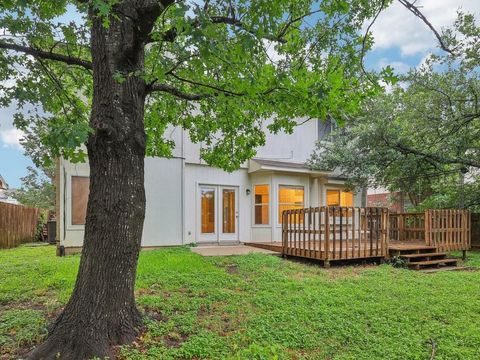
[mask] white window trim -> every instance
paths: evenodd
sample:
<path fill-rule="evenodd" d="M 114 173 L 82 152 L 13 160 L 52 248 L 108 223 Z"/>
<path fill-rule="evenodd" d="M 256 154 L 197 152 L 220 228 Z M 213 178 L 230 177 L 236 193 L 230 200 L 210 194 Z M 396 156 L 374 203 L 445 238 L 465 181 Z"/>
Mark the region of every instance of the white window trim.
<path fill-rule="evenodd" d="M 72 177 L 85 177 L 89 178 L 89 174 L 70 174 L 67 176 L 66 187 L 66 229 L 69 230 L 75 230 L 79 231 L 79 230 L 83 231 L 85 228 L 85 224 L 81 225 L 76 224 L 72 224 L 72 210 L 73 212 L 72 203 Z"/>
<path fill-rule="evenodd" d="M 272 186 L 270 183 L 266 182 L 260 182 L 252 184 L 252 189 L 251 193 L 252 195 L 251 199 L 252 205 L 252 221 L 251 226 L 255 228 L 270 228 L 272 223 L 272 208 L 273 202 L 272 191 L 271 193 Z M 269 192 L 269 199 L 268 204 L 269 210 L 268 212 L 269 216 L 269 220 L 267 224 L 255 224 L 255 186 L 259 186 L 260 185 L 264 185 L 268 186 Z"/>
<path fill-rule="evenodd" d="M 322 124 L 326 124 L 323 121 L 319 120 L 317 122 L 317 141 L 321 143 L 329 144 L 333 141 L 325 137 L 321 139 L 319 138 L 318 137 L 320 128 L 320 122 L 322 122 Z M 338 130 L 338 125 L 335 121 L 331 120 L 330 121 L 330 127 L 331 127 L 330 131 L 329 135 L 330 134 L 335 131 Z"/>
<path fill-rule="evenodd" d="M 355 207 L 355 193 L 352 191 L 346 191 L 345 188 L 341 187 L 326 187 L 325 190 L 325 206 L 329 206 L 328 203 L 328 191 L 337 191 L 341 192 L 339 194 L 340 198 L 339 200 L 341 204 L 341 194 L 343 192 L 351 192 L 353 195 L 353 200 L 352 198 L 353 205 L 351 206 Z M 340 204 L 336 206 L 340 206 L 342 205 Z"/>
<path fill-rule="evenodd" d="M 278 184 L 276 198 L 277 199 L 276 204 L 276 212 L 277 222 L 276 226 L 281 228 L 282 224 L 280 221 L 279 211 L 280 203 L 280 198 L 279 194 L 280 190 L 281 187 L 300 188 L 304 189 L 303 190 L 303 208 L 307 207 L 306 206 L 306 189 L 305 185 L 282 184 L 281 184 Z"/>

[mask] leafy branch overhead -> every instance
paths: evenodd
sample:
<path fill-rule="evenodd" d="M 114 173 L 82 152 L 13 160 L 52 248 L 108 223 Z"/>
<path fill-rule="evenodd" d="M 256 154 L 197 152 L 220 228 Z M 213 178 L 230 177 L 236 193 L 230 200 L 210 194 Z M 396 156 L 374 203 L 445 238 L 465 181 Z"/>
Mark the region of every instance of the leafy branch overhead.
<path fill-rule="evenodd" d="M 255 148 L 265 143 L 265 130 L 292 132 L 296 124 L 295 118 L 326 118 L 328 113 L 342 120 L 355 113 L 363 99 L 379 89 L 362 74 L 362 58 L 372 41 L 365 42 L 362 26 L 385 6 L 385 1 L 256 1 L 254 6 L 248 1 L 218 1 L 199 3 L 184 1 L 151 1 L 151 6 L 164 6 L 148 35 L 138 40 L 146 45 L 144 68 L 116 74 L 115 79 L 120 83 L 131 77 L 143 79 L 148 97 L 145 112 L 145 128 L 148 140 L 147 151 L 149 155 L 168 156 L 172 143 L 163 132 L 170 126 L 181 126 L 187 130 L 192 140 L 202 144 L 202 157 L 210 163 L 231 171 L 255 154 Z M 0 27 L 4 32 L 0 39 L 0 57 L 1 104 L 6 105 L 15 101 L 20 108 L 28 104 L 39 109 L 42 116 L 24 115 L 23 122 L 32 127 L 49 127 L 41 141 L 51 147 L 51 154 L 81 160 L 83 156 L 79 146 L 85 142 L 89 133 L 88 121 L 92 95 L 92 72 L 88 12 L 93 11 L 107 29 L 112 22 L 127 19 L 129 15 L 121 12 L 118 0 L 64 1 L 57 2 L 9 1 L 0 16 Z M 129 49 L 123 49 L 126 57 Z"/>

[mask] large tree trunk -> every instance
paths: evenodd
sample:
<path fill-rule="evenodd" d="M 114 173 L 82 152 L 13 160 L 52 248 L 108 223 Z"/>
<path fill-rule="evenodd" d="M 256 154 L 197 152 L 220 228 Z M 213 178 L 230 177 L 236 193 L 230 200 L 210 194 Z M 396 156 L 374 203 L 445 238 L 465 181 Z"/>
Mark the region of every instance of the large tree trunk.
<path fill-rule="evenodd" d="M 101 19 L 91 16 L 93 23 L 91 39 L 94 83 L 93 101 L 90 124 L 94 131 L 87 144 L 90 169 L 90 189 L 84 241 L 78 276 L 72 296 L 62 313 L 51 327 L 47 340 L 28 356 L 32 359 L 86 359 L 96 356 L 113 358 L 112 345 L 132 342 L 142 329 L 142 319 L 135 305 L 134 288 L 137 263 L 140 247 L 145 211 L 144 174 L 145 136 L 143 120 L 144 116 L 145 86 L 142 78 L 131 74 L 143 70 L 145 39 L 151 29 L 151 25 L 160 12 L 159 2 L 151 1 L 155 5 L 149 7 L 139 1 L 125 1 L 119 5 L 120 20 L 112 18 L 109 28 L 104 26 Z M 115 81 L 116 74 L 124 74 L 125 81 Z"/>

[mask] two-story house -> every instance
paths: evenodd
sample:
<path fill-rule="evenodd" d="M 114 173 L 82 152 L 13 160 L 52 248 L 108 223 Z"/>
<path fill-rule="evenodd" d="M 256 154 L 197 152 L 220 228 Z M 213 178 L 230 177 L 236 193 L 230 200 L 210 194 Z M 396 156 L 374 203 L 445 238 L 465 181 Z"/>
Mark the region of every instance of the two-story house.
<path fill-rule="evenodd" d="M 333 172 L 312 170 L 305 163 L 313 151 L 316 141 L 320 140 L 331 130 L 329 124 L 311 120 L 298 126 L 293 134 L 267 134 L 266 144 L 257 150 L 256 157 L 242 165 L 240 169 L 230 173 L 208 165 L 200 159 L 200 145 L 191 142 L 187 133 L 178 127 L 168 133 L 176 145 L 171 159 L 147 157 L 145 163 L 146 214 L 142 242 L 143 247 L 169 246 L 195 243 L 199 244 L 279 241 L 281 237 L 282 210 L 326 205 L 365 206 L 366 194 L 363 190 L 353 193 L 344 190 L 344 180 Z M 89 164 L 74 164 L 61 159 L 58 165 L 57 183 L 58 241 L 62 253 L 77 251 L 82 245 L 86 210 L 89 188 Z"/>

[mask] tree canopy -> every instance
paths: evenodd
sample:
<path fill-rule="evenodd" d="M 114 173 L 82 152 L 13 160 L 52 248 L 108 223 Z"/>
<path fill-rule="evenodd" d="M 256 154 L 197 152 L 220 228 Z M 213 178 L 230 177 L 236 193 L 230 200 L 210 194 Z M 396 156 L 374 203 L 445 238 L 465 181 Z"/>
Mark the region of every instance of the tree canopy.
<path fill-rule="evenodd" d="M 371 44 L 371 37 L 362 32 L 362 26 L 388 4 L 384 1 L 336 0 L 318 2 L 305 1 L 244 1 L 166 2 L 166 8 L 154 22 L 153 29 L 146 40 L 145 67 L 128 73 L 116 72 L 115 77 L 120 84 L 130 77 L 139 77 L 145 81 L 148 93 L 144 123 L 147 136 L 147 155 L 168 156 L 173 144 L 163 133 L 168 126 L 181 126 L 188 131 L 192 140 L 202 144 L 201 156 L 209 163 L 231 171 L 255 154 L 255 148 L 265 143 L 265 120 L 275 119 L 269 126 L 270 131 L 293 131 L 296 118 L 326 118 L 327 113 L 340 119 L 356 111 L 360 102 L 376 88 L 362 73 L 362 57 Z M 74 161 L 84 160 L 84 154 L 78 147 L 85 142 L 91 132 L 88 121 L 93 93 L 89 11 L 102 18 L 105 27 L 122 15 L 116 13 L 117 0 L 67 1 L 5 1 L 0 19 L 3 35 L 0 39 L 0 103 L 5 106 L 15 101 L 20 109 L 30 103 L 35 109 L 27 114 L 18 111 L 15 117 L 15 125 L 38 136 L 38 143 L 48 147 L 49 153 L 35 157 L 38 162 L 47 162 L 55 156 L 61 155 Z"/>

